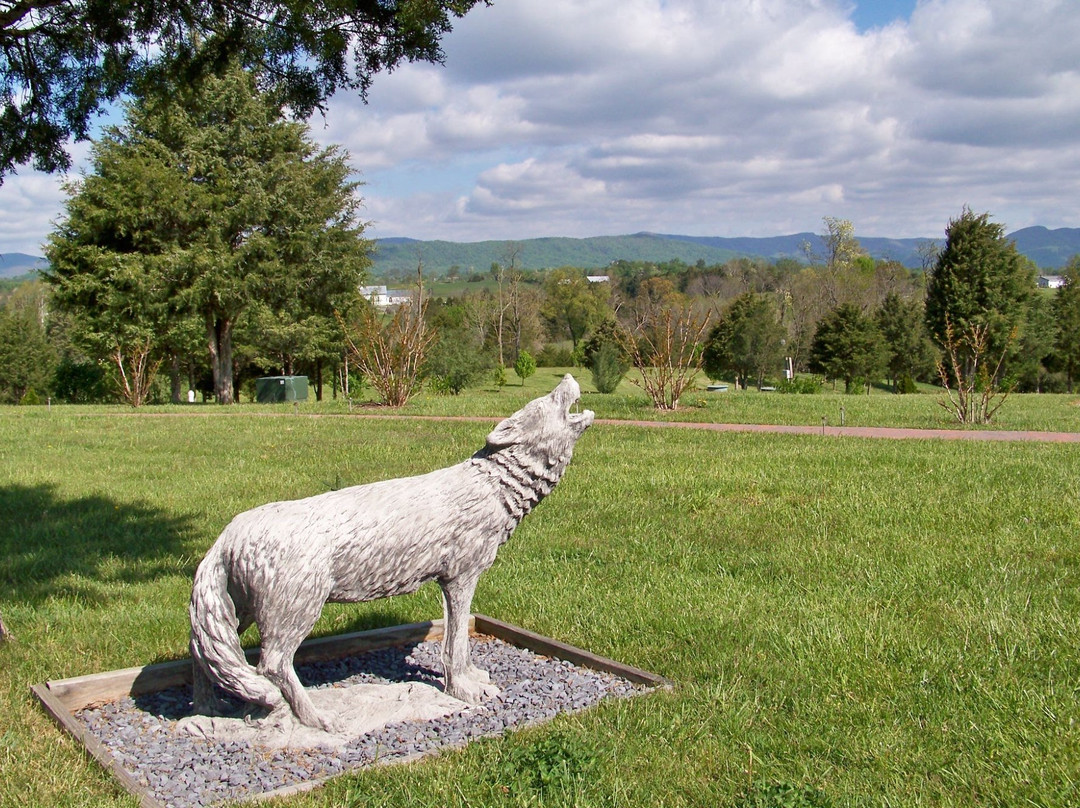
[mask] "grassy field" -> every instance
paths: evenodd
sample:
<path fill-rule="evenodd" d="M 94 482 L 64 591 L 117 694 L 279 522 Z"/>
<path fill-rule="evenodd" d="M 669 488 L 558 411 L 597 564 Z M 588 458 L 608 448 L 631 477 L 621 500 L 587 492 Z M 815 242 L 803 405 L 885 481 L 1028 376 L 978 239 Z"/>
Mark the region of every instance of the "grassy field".
<path fill-rule="evenodd" d="M 505 416 L 536 396 L 550 391 L 566 371 L 574 374 L 583 389 L 582 407 L 593 409 L 599 418 L 630 420 L 673 420 L 697 422 L 805 425 L 820 426 L 824 417 L 829 425 L 880 426 L 939 429 L 959 426 L 941 405 L 945 394 L 926 385 L 924 393 L 900 396 L 875 388 L 870 396 L 829 391 L 811 395 L 792 395 L 750 390 L 736 391 L 733 384 L 723 393 L 707 391 L 708 379 L 700 374 L 693 389 L 684 394 L 679 411 L 671 413 L 656 412 L 642 390 L 630 382 L 633 371 L 613 395 L 597 394 L 589 371 L 578 368 L 541 368 L 524 383 L 509 370 L 508 383 L 500 389 L 488 384 L 456 396 L 421 393 L 400 410 L 388 410 L 375 405 L 370 387 L 353 392 L 353 406 L 342 397 L 332 400 L 329 385 L 324 389 L 325 401 L 316 403 L 313 392 L 309 401 L 294 404 L 248 406 L 247 398 L 234 414 L 255 412 L 266 413 L 337 414 L 353 411 L 374 414 Z M 1011 395 L 993 421 L 988 429 L 1080 432 L 1080 394 Z M 191 411 L 187 405 L 149 409 L 155 412 Z"/>
<path fill-rule="evenodd" d="M 479 587 L 474 609 L 667 676 L 675 690 L 602 707 L 412 766 L 355 774 L 281 803 L 296 807 L 553 805 L 1056 806 L 1080 804 L 1080 446 L 721 434 L 596 425 L 584 436 L 561 487 L 524 522 Z M 260 416 L 282 408 L 191 408 L 176 417 L 133 416 L 118 408 L 0 408 L 0 612 L 17 640 L 0 647 L 0 806 L 135 806 L 48 721 L 28 692 L 31 683 L 187 656 L 186 603 L 194 566 L 232 514 L 256 504 L 433 468 L 462 459 L 481 445 L 488 423 Z M 328 634 L 439 616 L 439 592 L 430 585 L 415 595 L 374 604 L 327 607 L 315 633 Z M 812 406 L 844 404 L 849 420 L 863 417 L 855 398 L 728 393 L 702 408 L 716 421 L 738 412 L 821 423 Z M 543 370 L 527 385 L 467 398 L 421 400 L 411 409 L 504 414 L 551 382 Z M 1015 422 L 1076 430 L 1075 405 L 1065 397 L 1017 398 Z M 508 788 L 508 772 L 552 757 L 572 762 L 568 775 L 547 791 Z M 933 396 L 891 397 L 867 397 L 867 407 L 882 401 L 893 424 L 918 422 L 914 400 L 935 416 Z M 802 802 L 767 801 L 790 786 Z M 588 761 L 587 775 L 574 776 L 573 761 Z M 585 403 L 602 415 L 606 413 L 592 394 Z"/>

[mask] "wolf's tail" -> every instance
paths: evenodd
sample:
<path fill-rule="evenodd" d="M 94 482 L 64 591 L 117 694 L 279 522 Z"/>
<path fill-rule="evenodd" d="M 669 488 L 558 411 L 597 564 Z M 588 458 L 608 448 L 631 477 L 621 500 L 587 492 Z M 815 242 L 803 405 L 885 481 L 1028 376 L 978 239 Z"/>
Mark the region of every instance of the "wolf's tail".
<path fill-rule="evenodd" d="M 189 610 L 191 629 L 190 647 L 193 659 L 214 683 L 249 702 L 272 708 L 281 702 L 282 696 L 277 687 L 248 664 L 239 639 L 238 628 L 239 622 L 233 601 L 228 591 L 228 576 L 221 553 L 215 545 L 200 564 L 195 575 Z"/>

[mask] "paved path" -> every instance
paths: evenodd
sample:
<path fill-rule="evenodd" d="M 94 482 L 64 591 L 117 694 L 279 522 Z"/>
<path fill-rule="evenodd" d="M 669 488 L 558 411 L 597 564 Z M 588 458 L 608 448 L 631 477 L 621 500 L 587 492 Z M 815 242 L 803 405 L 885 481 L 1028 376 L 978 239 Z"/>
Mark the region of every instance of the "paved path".
<path fill-rule="evenodd" d="M 599 419 L 594 423 L 610 425 L 631 425 L 645 427 L 687 428 L 726 432 L 761 432 L 808 435 L 843 436 L 866 438 L 907 439 L 945 439 L 983 441 L 1016 441 L 1070 443 L 1080 443 L 1080 433 L 1029 431 L 935 429 L 873 427 L 855 427 L 731 424 L 676 422 L 634 421 Z"/>
<path fill-rule="evenodd" d="M 725 432 L 749 432 L 869 438 L 901 439 L 1038 442 L 1053 443 L 1080 443 L 1080 432 L 935 429 L 876 427 L 741 424 L 605 419 L 595 419 L 598 425 L 686 429 Z M 296 417 L 321 418 L 347 417 L 368 419 L 454 421 L 462 422 L 497 423 L 502 416 L 458 416 L 412 415 L 392 413 L 314 413 L 256 412 L 246 408 L 244 412 L 236 414 L 276 417 Z M 150 413 L 126 412 L 122 416 L 159 417 L 176 417 L 220 414 L 221 410 L 202 409 L 189 412 Z"/>
<path fill-rule="evenodd" d="M 1064 443 L 1080 443 L 1080 433 L 1036 431 L 979 430 L 830 426 L 738 424 L 607 419 L 596 419 L 595 424 L 611 426 L 631 426 L 649 428 L 668 428 L 728 432 L 749 432 L 869 438 L 902 439 L 941 439 L 983 441 L 1014 441 Z M 354 414 L 354 417 L 483 422 L 491 423 L 500 419 L 496 416 L 438 416 L 382 414 Z"/>

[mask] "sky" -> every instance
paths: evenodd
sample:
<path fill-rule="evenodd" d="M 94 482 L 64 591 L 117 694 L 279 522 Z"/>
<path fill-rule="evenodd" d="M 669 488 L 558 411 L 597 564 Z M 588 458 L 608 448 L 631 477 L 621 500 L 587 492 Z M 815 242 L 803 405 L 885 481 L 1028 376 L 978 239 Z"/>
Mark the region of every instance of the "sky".
<path fill-rule="evenodd" d="M 1080 187 L 1080 4 L 1072 0 L 560 0 L 495 0 L 490 7 L 478 6 L 444 39 L 445 65 L 406 65 L 376 78 L 367 106 L 353 95 L 337 95 L 309 122 L 315 140 L 344 145 L 360 178 L 368 236 L 470 241 L 630 234 L 643 231 L 700 236 L 767 236 L 823 230 L 823 216 L 851 219 L 856 235 L 942 238 L 948 222 L 967 206 L 1014 230 L 1027 226 L 1080 227 Z M 0 252 L 36 253 L 64 209 L 60 180 L 24 169 L 0 185 Z M 76 159 L 85 159 L 86 144 L 75 145 Z"/>

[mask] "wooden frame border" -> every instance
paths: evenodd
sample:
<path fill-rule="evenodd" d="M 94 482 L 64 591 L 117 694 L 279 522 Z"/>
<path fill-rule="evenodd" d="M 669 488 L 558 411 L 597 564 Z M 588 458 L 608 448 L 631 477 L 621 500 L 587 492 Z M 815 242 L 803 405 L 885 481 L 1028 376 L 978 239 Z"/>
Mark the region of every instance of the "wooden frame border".
<path fill-rule="evenodd" d="M 45 682 L 31 686 L 31 691 L 54 721 L 80 743 L 88 755 L 114 776 L 124 789 L 138 798 L 142 808 L 166 808 L 153 794 L 118 763 L 111 753 L 74 715 L 74 711 L 116 700 L 190 683 L 192 666 L 190 658 L 176 661 Z M 672 686 L 669 680 L 644 670 L 609 659 L 487 616 L 476 614 L 469 619 L 471 633 L 494 637 L 510 644 L 584 667 L 617 675 L 635 684 L 666 689 Z M 346 657 L 382 647 L 441 639 L 443 635 L 442 619 L 306 640 L 293 658 L 297 664 Z M 321 785 L 331 778 L 322 778 L 253 795 L 244 801 L 284 796 Z M 245 651 L 250 662 L 257 662 L 259 649 Z"/>

